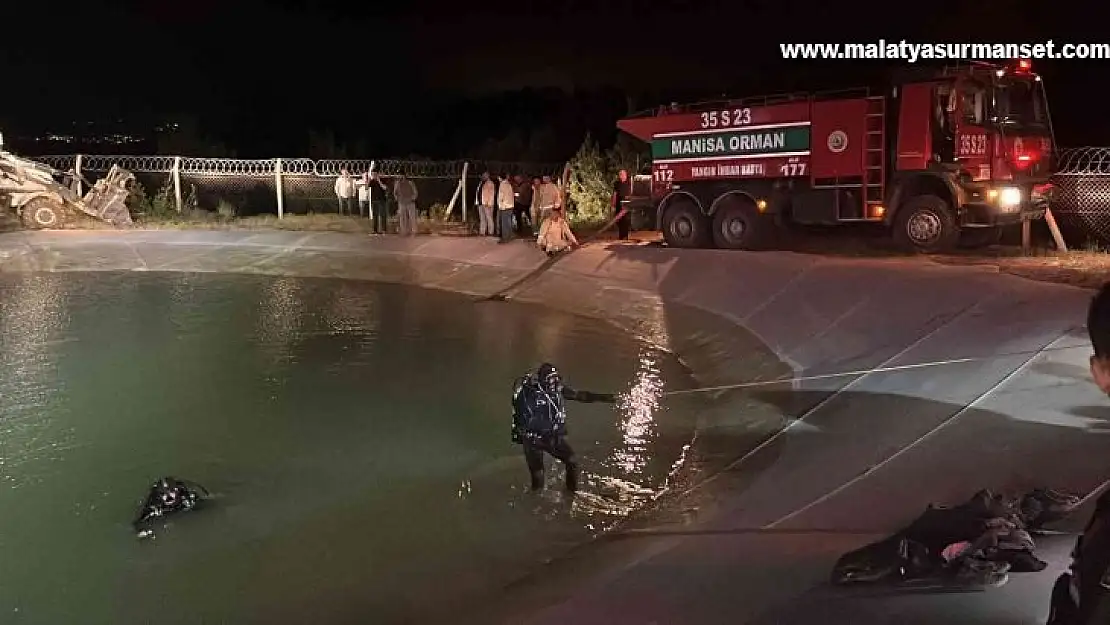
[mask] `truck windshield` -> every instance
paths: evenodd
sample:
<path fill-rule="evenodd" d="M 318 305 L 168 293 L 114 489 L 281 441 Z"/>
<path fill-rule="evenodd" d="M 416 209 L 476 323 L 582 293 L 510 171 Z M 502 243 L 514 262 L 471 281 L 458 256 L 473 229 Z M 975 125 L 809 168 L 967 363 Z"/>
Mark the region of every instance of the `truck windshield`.
<path fill-rule="evenodd" d="M 1024 128 L 1041 128 L 1047 125 L 1047 111 L 1044 99 L 1044 92 L 1039 83 L 1031 80 L 1022 80 L 1012 79 L 998 83 L 995 88 L 994 100 L 995 106 L 995 122 L 1009 127 Z"/>

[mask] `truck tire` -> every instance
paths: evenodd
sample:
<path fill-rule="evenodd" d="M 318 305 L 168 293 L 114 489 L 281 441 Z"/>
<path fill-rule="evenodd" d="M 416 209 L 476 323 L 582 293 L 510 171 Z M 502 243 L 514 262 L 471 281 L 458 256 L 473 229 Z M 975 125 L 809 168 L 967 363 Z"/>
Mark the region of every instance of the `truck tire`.
<path fill-rule="evenodd" d="M 931 195 L 923 195 L 910 198 L 898 209 L 894 225 L 894 236 L 899 243 L 912 250 L 922 253 L 940 253 L 950 251 L 959 243 L 960 230 L 952 210 L 948 203 L 939 197 Z"/>
<path fill-rule="evenodd" d="M 22 206 L 20 213 L 22 222 L 26 228 L 38 229 L 59 228 L 64 227 L 66 214 L 64 206 L 58 202 L 46 197 L 35 197 Z"/>
<path fill-rule="evenodd" d="M 763 249 L 769 245 L 775 226 L 772 219 L 760 213 L 754 203 L 745 198 L 733 196 L 724 200 L 714 213 L 712 234 L 714 245 L 719 249 L 752 250 Z"/>
<path fill-rule="evenodd" d="M 998 244 L 1002 238 L 1002 227 L 987 227 L 985 228 L 966 228 L 961 231 L 959 239 L 959 247 L 966 249 L 978 249 Z"/>
<path fill-rule="evenodd" d="M 661 224 L 664 239 L 668 246 L 678 248 L 700 248 L 707 247 L 710 241 L 709 231 L 710 223 L 694 203 L 686 200 L 677 200 L 665 208 Z"/>

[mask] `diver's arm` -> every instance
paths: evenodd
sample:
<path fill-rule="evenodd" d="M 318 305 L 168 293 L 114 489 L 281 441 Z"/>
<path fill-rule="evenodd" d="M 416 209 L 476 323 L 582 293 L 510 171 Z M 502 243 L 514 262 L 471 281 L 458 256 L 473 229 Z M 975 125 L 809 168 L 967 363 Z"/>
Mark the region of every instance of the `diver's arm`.
<path fill-rule="evenodd" d="M 153 494 L 148 494 L 141 505 L 132 524 L 134 528 L 138 531 L 140 525 L 151 517 L 150 511 L 155 508 L 153 500 Z"/>
<path fill-rule="evenodd" d="M 204 487 L 198 483 L 187 480 L 179 480 L 189 491 L 197 494 L 205 498 L 209 498 L 211 496 L 209 491 Z"/>
<path fill-rule="evenodd" d="M 572 388 L 564 385 L 562 389 L 562 395 L 565 400 L 585 403 L 602 402 L 611 403 L 615 402 L 615 395 L 611 394 L 604 394 L 578 390 Z"/>

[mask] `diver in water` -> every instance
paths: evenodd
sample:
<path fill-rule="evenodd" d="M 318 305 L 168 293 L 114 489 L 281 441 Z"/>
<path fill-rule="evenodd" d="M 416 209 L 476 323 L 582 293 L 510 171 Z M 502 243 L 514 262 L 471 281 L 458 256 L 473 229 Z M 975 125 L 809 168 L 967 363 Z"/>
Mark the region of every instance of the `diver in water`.
<path fill-rule="evenodd" d="M 173 477 L 164 477 L 153 484 L 132 525 L 138 533 L 143 533 L 143 525 L 153 519 L 196 508 L 209 494 L 203 487 L 196 483 L 179 480 Z"/>
<path fill-rule="evenodd" d="M 565 467 L 567 492 L 574 493 L 577 489 L 578 469 L 574 451 L 566 440 L 566 401 L 591 402 L 615 402 L 614 395 L 578 391 L 563 384 L 561 377 L 555 366 L 549 363 L 543 363 L 535 373 L 529 373 L 516 381 L 512 400 L 513 410 L 512 441 L 522 445 L 531 478 L 532 491 L 541 491 L 544 486 L 544 453 L 548 454 L 561 461 Z"/>

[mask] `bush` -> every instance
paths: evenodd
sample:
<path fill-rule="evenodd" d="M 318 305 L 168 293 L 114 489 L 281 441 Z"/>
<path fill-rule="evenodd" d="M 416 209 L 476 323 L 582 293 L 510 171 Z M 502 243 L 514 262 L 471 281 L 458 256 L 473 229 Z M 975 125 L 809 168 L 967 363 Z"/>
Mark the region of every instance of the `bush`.
<path fill-rule="evenodd" d="M 571 169 L 567 191 L 567 201 L 575 207 L 573 213 L 568 211 L 576 221 L 602 221 L 610 217 L 613 175 L 607 157 L 592 138 L 588 135 L 570 163 Z"/>
<path fill-rule="evenodd" d="M 140 220 L 152 212 L 152 203 L 143 185 L 136 180 L 133 183 L 128 196 L 125 202 L 127 207 L 133 218 Z"/>
<path fill-rule="evenodd" d="M 614 183 L 620 170 L 625 169 L 632 175 L 638 173 L 641 163 L 649 162 L 642 146 L 636 145 L 622 136 L 613 148 L 603 152 L 591 136 L 587 135 L 582 145 L 570 162 L 571 172 L 567 190 L 568 214 L 577 223 L 603 223 L 612 218 L 611 203 Z"/>
<path fill-rule="evenodd" d="M 179 217 L 177 210 L 172 178 L 167 178 L 167 180 L 161 187 L 156 195 L 151 199 L 149 217 L 155 219 L 167 219 Z"/>
<path fill-rule="evenodd" d="M 234 220 L 238 214 L 238 208 L 233 204 L 221 198 L 218 202 L 216 211 L 221 220 L 228 221 Z"/>
<path fill-rule="evenodd" d="M 428 219 L 437 219 L 441 221 L 445 220 L 447 205 L 441 202 L 435 202 L 428 209 Z"/>
<path fill-rule="evenodd" d="M 198 210 L 196 190 L 195 185 L 190 185 L 189 191 L 182 199 L 182 211 L 178 211 L 172 177 L 167 179 L 154 196 L 150 197 L 142 184 L 136 181 L 133 186 L 127 200 L 127 205 L 134 219 L 143 222 L 151 223 L 158 221 L 175 221 L 186 217 Z"/>

